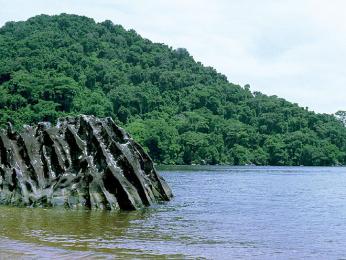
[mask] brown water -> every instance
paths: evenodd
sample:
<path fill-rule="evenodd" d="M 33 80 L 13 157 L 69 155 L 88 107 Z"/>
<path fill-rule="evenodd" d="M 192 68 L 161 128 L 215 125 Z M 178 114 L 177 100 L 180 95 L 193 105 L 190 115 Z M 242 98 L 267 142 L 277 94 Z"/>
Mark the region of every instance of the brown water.
<path fill-rule="evenodd" d="M 63 259 L 93 258 L 97 259 L 128 258 L 172 259 L 195 258 L 222 259 L 307 259 L 346 259 L 345 243 L 346 239 L 346 168 L 290 167 L 206 167 L 178 167 L 163 169 L 162 174 L 174 190 L 175 198 L 170 202 L 136 212 L 81 211 L 57 209 L 41 209 L 0 207 L 0 259 L 26 258 Z"/>
<path fill-rule="evenodd" d="M 73 257 L 95 257 L 110 258 L 113 256 L 151 258 L 162 255 L 146 249 L 144 244 L 149 243 L 153 239 L 167 240 L 171 239 L 167 233 L 158 234 L 155 226 L 149 226 L 144 230 L 143 224 L 151 217 L 153 209 L 136 212 L 128 212 L 116 213 L 97 211 L 78 211 L 58 209 L 34 209 L 22 208 L 0 207 L 0 256 L 31 257 L 59 258 L 64 257 L 68 258 Z M 167 254 L 167 256 L 181 258 L 180 254 Z"/>

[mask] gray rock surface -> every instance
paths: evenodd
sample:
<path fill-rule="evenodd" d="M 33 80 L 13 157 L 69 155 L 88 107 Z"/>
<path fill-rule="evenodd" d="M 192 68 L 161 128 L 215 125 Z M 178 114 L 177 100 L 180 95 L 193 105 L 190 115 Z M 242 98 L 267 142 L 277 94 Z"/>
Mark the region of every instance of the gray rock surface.
<path fill-rule="evenodd" d="M 70 208 L 106 209 L 113 210 L 121 209 L 132 210 L 151 205 L 155 202 L 169 200 L 172 196 L 171 190 L 164 180 L 157 173 L 150 158 L 138 144 L 109 118 L 99 119 L 95 117 L 82 115 L 74 118 L 70 117 L 60 119 L 55 127 L 51 127 L 49 123 L 39 123 L 36 127 L 25 126 L 23 132 L 18 133 L 9 125 L 7 130 L 1 130 L 0 135 L 0 204 L 45 207 L 64 206 Z"/>

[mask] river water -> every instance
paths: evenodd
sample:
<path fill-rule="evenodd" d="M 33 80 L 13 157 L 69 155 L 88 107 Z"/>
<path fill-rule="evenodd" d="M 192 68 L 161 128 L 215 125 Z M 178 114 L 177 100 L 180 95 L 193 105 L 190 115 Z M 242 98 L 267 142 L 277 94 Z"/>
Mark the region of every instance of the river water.
<path fill-rule="evenodd" d="M 120 258 L 155 258 L 186 259 L 190 258 L 225 259 L 295 259 L 299 258 L 322 259 L 346 259 L 346 168 L 310 167 L 234 167 L 212 166 L 193 166 L 189 167 L 167 167 L 159 170 L 172 187 L 175 196 L 172 201 L 136 212 L 123 212 L 81 211 L 57 209 L 41 209 L 0 207 L 0 259 L 27 258 L 65 259 L 86 258 L 105 259 Z"/>

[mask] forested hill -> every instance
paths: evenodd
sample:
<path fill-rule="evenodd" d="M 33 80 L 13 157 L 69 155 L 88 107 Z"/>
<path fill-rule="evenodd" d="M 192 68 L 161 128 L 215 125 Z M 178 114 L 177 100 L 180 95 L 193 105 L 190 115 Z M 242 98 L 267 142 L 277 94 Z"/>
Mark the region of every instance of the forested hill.
<path fill-rule="evenodd" d="M 23 22 L 9 22 L 0 29 L 0 125 L 4 126 L 9 120 L 18 128 L 25 124 L 46 120 L 54 121 L 60 116 L 83 113 L 102 117 L 111 116 L 131 133 L 135 139 L 145 146 L 155 161 L 162 164 L 181 164 L 204 163 L 212 164 L 301 165 L 335 165 L 346 164 L 346 129 L 343 124 L 330 115 L 314 113 L 275 96 L 267 96 L 258 92 L 252 93 L 248 86 L 242 87 L 228 82 L 227 78 L 210 67 L 206 67 L 195 61 L 185 49 L 173 49 L 163 44 L 154 43 L 141 37 L 133 30 L 127 31 L 121 26 L 108 21 L 96 23 L 91 19 L 79 16 L 62 14 L 57 16 L 40 15 Z"/>

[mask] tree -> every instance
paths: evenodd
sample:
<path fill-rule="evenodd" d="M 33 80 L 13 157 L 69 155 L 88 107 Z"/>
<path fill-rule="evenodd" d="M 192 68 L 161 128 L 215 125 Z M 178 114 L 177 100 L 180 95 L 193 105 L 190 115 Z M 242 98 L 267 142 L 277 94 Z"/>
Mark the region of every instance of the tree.
<path fill-rule="evenodd" d="M 339 121 L 340 120 L 346 127 L 346 111 L 339 111 L 335 113 L 335 115 Z"/>

